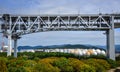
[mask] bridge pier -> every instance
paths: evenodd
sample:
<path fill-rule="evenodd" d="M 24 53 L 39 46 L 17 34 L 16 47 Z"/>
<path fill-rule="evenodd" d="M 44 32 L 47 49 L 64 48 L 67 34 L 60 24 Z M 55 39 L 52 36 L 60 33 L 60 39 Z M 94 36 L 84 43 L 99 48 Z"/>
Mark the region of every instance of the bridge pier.
<path fill-rule="evenodd" d="M 114 36 L 114 17 L 112 15 L 111 20 L 111 28 L 110 29 L 106 31 L 107 43 L 107 57 L 113 60 L 115 60 L 115 49 Z"/>
<path fill-rule="evenodd" d="M 10 33 L 8 36 L 8 47 L 7 52 L 7 56 L 11 56 L 12 46 L 12 35 Z"/>
<path fill-rule="evenodd" d="M 17 39 L 14 39 L 14 57 L 18 58 L 17 57 Z"/>
<path fill-rule="evenodd" d="M 107 31 L 107 57 L 113 60 L 115 60 L 115 51 L 114 38 L 114 30 L 111 30 L 111 29 Z"/>
<path fill-rule="evenodd" d="M 17 58 L 17 51 L 18 51 L 17 47 L 17 43 L 18 39 L 22 38 L 16 34 L 17 35 L 13 35 L 12 38 L 14 41 L 14 57 Z"/>

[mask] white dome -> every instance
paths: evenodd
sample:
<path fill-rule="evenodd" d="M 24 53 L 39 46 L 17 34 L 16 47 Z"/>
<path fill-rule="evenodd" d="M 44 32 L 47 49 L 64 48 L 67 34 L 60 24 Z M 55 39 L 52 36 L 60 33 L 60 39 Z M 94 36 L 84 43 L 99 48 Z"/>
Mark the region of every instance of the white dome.
<path fill-rule="evenodd" d="M 98 49 L 95 51 L 99 54 L 102 52 L 100 51 L 102 50 Z"/>
<path fill-rule="evenodd" d="M 97 52 L 93 52 L 93 55 L 97 55 Z"/>
<path fill-rule="evenodd" d="M 83 51 L 83 55 L 86 55 L 86 51 L 84 49 Z"/>
<path fill-rule="evenodd" d="M 104 50 L 103 51 L 102 49 L 101 54 L 105 55 L 106 54 Z"/>

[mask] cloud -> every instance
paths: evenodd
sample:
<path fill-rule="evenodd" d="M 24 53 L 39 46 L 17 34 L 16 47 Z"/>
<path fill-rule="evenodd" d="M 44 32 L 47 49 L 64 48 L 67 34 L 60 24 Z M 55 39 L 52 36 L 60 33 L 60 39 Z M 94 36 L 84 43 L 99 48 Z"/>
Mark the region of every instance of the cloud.
<path fill-rule="evenodd" d="M 0 13 L 6 13 L 19 14 L 51 14 L 77 14 L 78 12 L 84 14 L 95 13 L 95 14 L 100 12 L 105 13 L 120 12 L 120 5 L 119 7 L 120 0 L 12 0 L 14 1 L 8 0 L 0 0 Z M 76 31 L 73 31 L 69 32 L 44 32 L 33 34 L 22 36 L 22 38 L 17 42 L 19 42 L 18 45 L 46 45 L 63 44 L 82 44 L 92 44 L 105 45 L 106 43 L 106 36 L 102 34 L 104 33 L 102 32 L 94 32 L 88 31 L 90 32 Z M 120 44 L 120 29 L 116 30 L 115 31 L 115 42 L 116 44 Z"/>
<path fill-rule="evenodd" d="M 53 45 L 68 44 L 84 44 L 99 45 L 106 45 L 106 35 L 102 34 L 106 31 L 53 31 L 49 32 L 45 32 L 35 33 L 27 35 L 22 36 L 22 38 L 20 39 L 18 44 L 21 45 L 33 45 L 31 46 L 38 45 Z M 117 32 L 115 29 L 115 44 L 120 44 L 120 32 L 117 28 Z"/>
<path fill-rule="evenodd" d="M 25 14 L 41 14 L 39 13 L 43 14 L 47 13 L 48 14 L 58 14 L 60 12 L 61 14 L 66 13 L 78 13 L 79 10 L 81 14 L 85 13 L 83 14 L 88 13 L 98 13 L 99 11 L 103 13 L 109 13 L 116 12 L 120 12 L 120 7 L 119 5 L 120 1 L 118 0 L 86 0 L 88 1 L 84 0 L 16 0 L 12 1 L 6 0 L 1 0 L 0 3 L 0 8 L 2 12 L 3 13 L 7 12 L 10 13 Z"/>
<path fill-rule="evenodd" d="M 101 45 L 101 44 L 105 45 L 105 35 L 104 37 L 103 32 L 100 32 L 100 31 L 96 33 L 97 32 L 90 32 L 92 31 L 87 32 L 81 31 L 70 31 L 72 32 L 68 31 L 60 31 L 58 32 L 54 31 L 52 32 L 45 32 L 37 33 L 29 35 L 26 35 L 24 36 L 20 39 L 18 44 L 21 45 L 54 45 L 59 44 L 57 45 L 62 44 L 96 44 Z M 34 38 L 34 42 L 33 40 Z"/>
<path fill-rule="evenodd" d="M 41 0 L 43 1 L 39 1 L 36 3 L 34 4 L 33 2 L 33 5 L 35 8 L 32 7 L 31 9 L 33 10 L 33 9 L 37 10 L 37 9 L 41 10 L 41 13 L 51 13 L 49 14 L 54 13 L 52 14 L 59 12 L 60 10 L 61 14 L 64 13 L 78 13 L 79 10 L 80 12 L 81 13 L 98 13 L 100 11 L 104 13 L 111 13 L 113 9 L 114 13 L 115 11 L 119 11 L 120 7 L 119 8 L 119 3 L 120 1 L 116 0 L 87 0 L 89 1 L 81 0 L 77 1 L 79 0 L 68 0 L 70 1 L 66 0 L 60 0 L 62 1 L 56 0 L 52 1 L 48 0 Z"/>
<path fill-rule="evenodd" d="M 8 0 L 5 1 L 1 1 L 1 3 L 5 2 L 3 3 L 5 4 L 0 4 L 2 6 L 0 6 L 2 10 L 1 10 L 4 14 L 4 11 L 8 10 L 6 11 L 8 12 L 22 14 L 32 14 L 47 13 L 51 14 L 50 13 L 54 14 L 55 13 L 59 13 L 60 11 L 61 15 L 63 13 L 78 13 L 79 10 L 81 14 L 82 13 L 98 13 L 99 11 L 103 13 L 111 13 L 112 11 L 114 12 L 118 12 L 120 11 L 120 7 L 119 5 L 120 1 L 118 0 L 87 0 L 89 1 L 83 0 L 52 0 L 54 1 L 48 0 L 24 0 L 6 1 Z M 7 10 L 4 10 L 5 8 Z"/>

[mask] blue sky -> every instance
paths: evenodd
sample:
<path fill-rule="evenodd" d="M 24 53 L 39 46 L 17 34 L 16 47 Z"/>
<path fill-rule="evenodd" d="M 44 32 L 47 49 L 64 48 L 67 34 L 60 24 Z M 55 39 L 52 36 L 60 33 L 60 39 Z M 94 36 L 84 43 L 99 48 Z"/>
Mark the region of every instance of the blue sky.
<path fill-rule="evenodd" d="M 98 13 L 100 12 L 105 13 L 120 12 L 120 5 L 119 7 L 120 0 L 86 0 L 88 1 L 84 0 L 0 0 L 0 8 L 2 11 L 2 13 L 11 13 L 26 14 L 24 13 L 31 14 L 41 14 L 39 13 L 44 14 L 42 13 L 48 14 L 52 14 L 56 13 L 57 14 L 62 13 L 60 14 L 67 13 L 79 13 L 77 12 L 82 13 Z"/>
<path fill-rule="evenodd" d="M 98 14 L 99 12 L 104 13 L 120 13 L 120 8 L 119 3 L 120 5 L 120 0 L 0 0 L 0 14 L 6 13 L 15 14 L 49 14 L 79 14 L 77 13 L 84 14 Z M 101 31 L 103 32 L 99 32 L 93 31 L 95 32 L 89 31 L 90 32 L 78 31 L 64 31 L 62 32 L 46 32 L 31 34 L 23 36 L 22 37 L 18 42 L 18 45 L 33 45 L 31 46 L 40 45 L 49 45 L 72 44 L 83 44 L 100 45 L 105 45 L 106 43 L 106 37 L 103 33 L 105 32 Z M 120 44 L 120 29 L 116 29 L 115 32 L 115 44 Z"/>

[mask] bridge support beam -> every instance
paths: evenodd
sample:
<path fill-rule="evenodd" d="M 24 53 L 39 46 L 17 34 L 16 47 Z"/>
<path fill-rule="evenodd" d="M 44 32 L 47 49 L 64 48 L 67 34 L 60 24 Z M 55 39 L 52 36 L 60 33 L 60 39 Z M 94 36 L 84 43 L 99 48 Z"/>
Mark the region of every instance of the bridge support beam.
<path fill-rule="evenodd" d="M 8 47 L 7 52 L 7 56 L 11 56 L 12 46 L 12 37 L 10 33 L 8 36 Z"/>
<path fill-rule="evenodd" d="M 14 39 L 14 57 L 18 58 L 17 57 L 17 39 Z"/>
<path fill-rule="evenodd" d="M 111 17 L 111 27 L 108 31 L 107 29 L 106 35 L 107 33 L 107 54 L 108 58 L 109 58 L 113 60 L 115 60 L 115 50 L 114 37 L 114 17 Z"/>
<path fill-rule="evenodd" d="M 108 58 L 113 59 L 111 60 L 115 60 L 115 52 L 114 39 L 114 30 L 111 30 L 111 29 L 107 31 L 107 54 Z"/>

